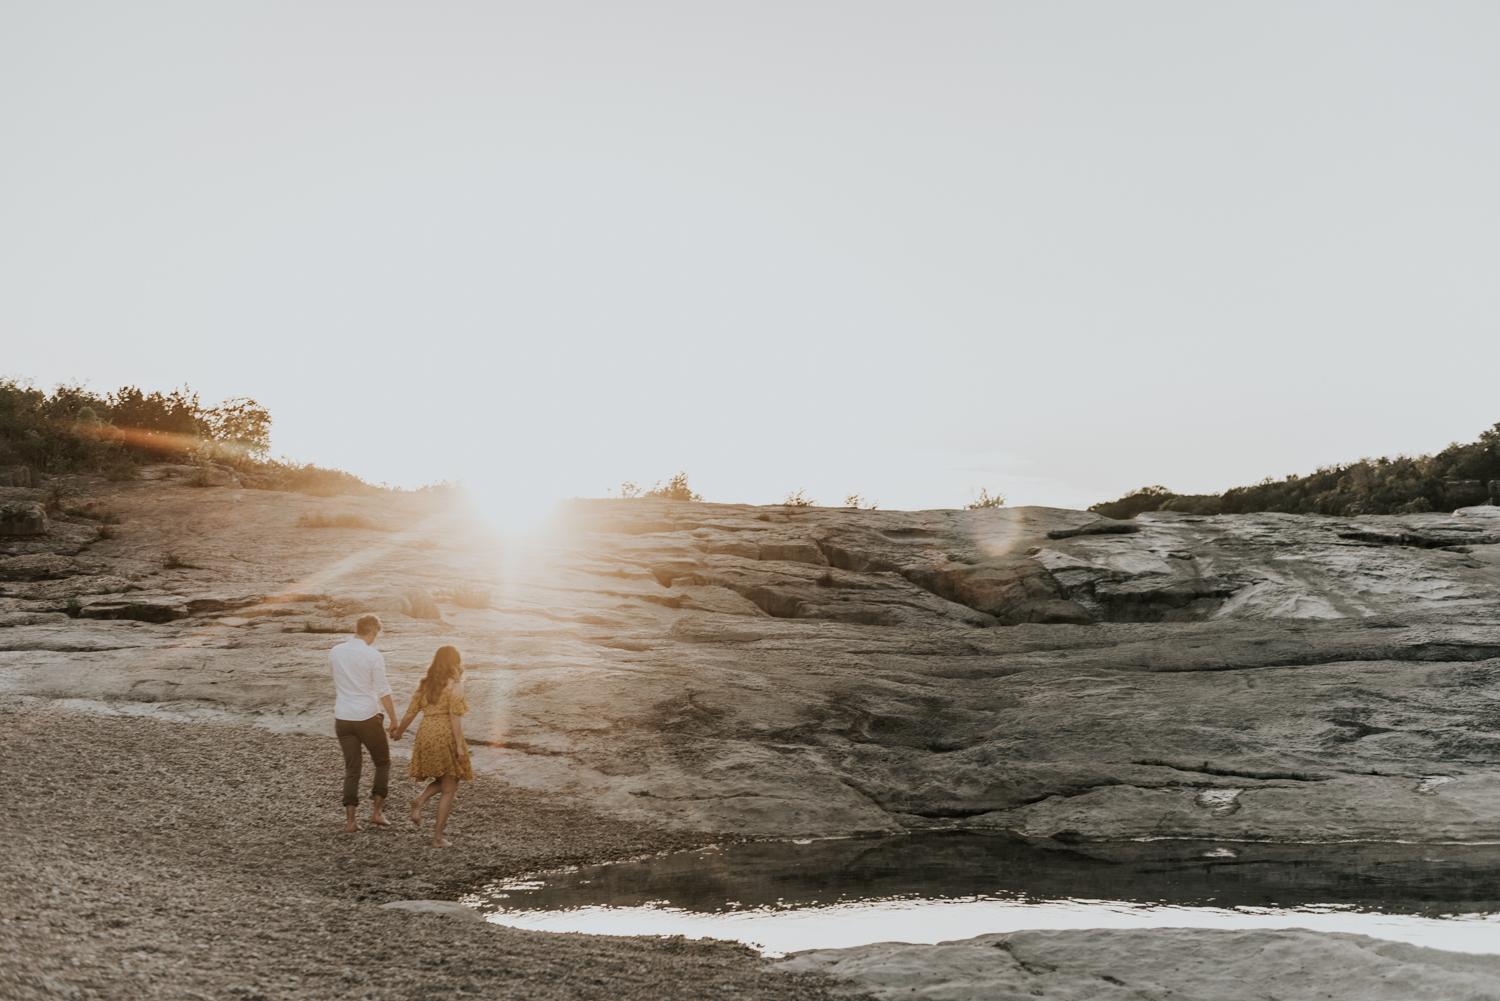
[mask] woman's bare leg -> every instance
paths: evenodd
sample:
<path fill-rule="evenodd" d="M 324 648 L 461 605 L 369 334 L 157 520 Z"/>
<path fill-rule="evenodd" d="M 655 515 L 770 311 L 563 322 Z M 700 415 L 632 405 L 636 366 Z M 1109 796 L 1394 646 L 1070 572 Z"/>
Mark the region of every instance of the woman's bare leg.
<path fill-rule="evenodd" d="M 413 797 L 410 801 L 411 813 L 411 820 L 414 825 L 419 827 L 421 812 L 427 800 L 439 792 L 441 788 L 441 781 L 435 778 L 417 797 Z"/>
<path fill-rule="evenodd" d="M 430 843 L 431 847 L 448 847 L 452 844 L 441 836 L 455 799 L 458 780 L 456 776 L 444 776 L 441 780 L 441 791 L 433 837 Z"/>

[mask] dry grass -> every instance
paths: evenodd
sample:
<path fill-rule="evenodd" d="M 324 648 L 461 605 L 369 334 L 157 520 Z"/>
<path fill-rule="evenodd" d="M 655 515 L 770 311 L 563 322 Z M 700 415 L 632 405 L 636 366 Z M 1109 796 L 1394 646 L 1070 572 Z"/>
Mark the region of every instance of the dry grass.
<path fill-rule="evenodd" d="M 303 623 L 303 632 L 321 634 L 352 634 L 355 629 L 335 620 L 324 620 L 318 621 L 308 620 Z"/>
<path fill-rule="evenodd" d="M 803 488 L 799 488 L 794 491 L 788 493 L 781 503 L 786 507 L 808 507 L 817 506 L 817 501 L 807 496 Z"/>
<path fill-rule="evenodd" d="M 351 512 L 338 512 L 330 515 L 322 512 L 300 515 L 297 521 L 298 527 L 309 528 L 342 528 L 381 531 L 390 531 L 390 529 L 376 523 L 367 517 Z"/>
<path fill-rule="evenodd" d="M 78 495 L 79 490 L 71 481 L 60 478 L 53 478 L 46 488 L 43 503 L 44 509 L 51 514 L 59 514 L 63 512 L 68 499 Z"/>
<path fill-rule="evenodd" d="M 965 510 L 971 510 L 1001 508 L 1006 505 L 1006 498 L 1003 493 L 997 491 L 992 494 L 985 488 L 981 488 L 973 501 L 965 505 Z"/>
<path fill-rule="evenodd" d="M 190 563 L 174 550 L 165 550 L 161 556 L 161 563 L 164 569 L 206 569 Z"/>
<path fill-rule="evenodd" d="M 440 600 L 445 600 L 466 608 L 482 609 L 491 607 L 492 592 L 488 589 L 472 583 L 462 583 L 446 589 L 441 589 L 436 593 Z"/>
<path fill-rule="evenodd" d="M 69 516 L 88 519 L 97 521 L 104 525 L 114 525 L 120 523 L 120 516 L 112 510 L 100 506 L 98 502 L 92 501 L 82 505 L 67 507 L 64 512 Z"/>

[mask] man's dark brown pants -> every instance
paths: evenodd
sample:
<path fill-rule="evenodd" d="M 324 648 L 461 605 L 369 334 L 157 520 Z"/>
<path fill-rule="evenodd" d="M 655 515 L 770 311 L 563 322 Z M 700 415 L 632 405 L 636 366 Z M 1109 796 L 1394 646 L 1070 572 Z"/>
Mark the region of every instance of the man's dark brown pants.
<path fill-rule="evenodd" d="M 368 750 L 376 771 L 371 791 L 372 796 L 387 797 L 390 768 L 390 755 L 386 732 L 383 726 L 383 713 L 373 717 L 360 721 L 335 720 L 335 729 L 345 761 L 345 773 L 343 789 L 343 806 L 357 806 L 359 802 L 358 789 L 361 777 L 363 756 L 361 746 Z"/>

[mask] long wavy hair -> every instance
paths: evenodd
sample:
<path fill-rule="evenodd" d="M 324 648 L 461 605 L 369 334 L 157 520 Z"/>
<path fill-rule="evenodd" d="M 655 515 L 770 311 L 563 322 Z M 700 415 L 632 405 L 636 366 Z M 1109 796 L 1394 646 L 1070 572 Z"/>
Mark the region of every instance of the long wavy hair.
<path fill-rule="evenodd" d="M 418 688 L 421 704 L 434 704 L 450 682 L 454 682 L 462 677 L 461 653 L 452 645 L 444 645 L 437 650 L 433 660 Z"/>

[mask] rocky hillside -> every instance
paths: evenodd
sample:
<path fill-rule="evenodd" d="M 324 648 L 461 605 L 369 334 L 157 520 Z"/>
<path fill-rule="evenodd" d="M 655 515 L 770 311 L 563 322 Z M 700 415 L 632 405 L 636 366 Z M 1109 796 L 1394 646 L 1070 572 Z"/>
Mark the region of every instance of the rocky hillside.
<path fill-rule="evenodd" d="M 323 653 L 362 610 L 377 610 L 389 626 L 381 641 L 402 704 L 440 643 L 465 651 L 477 763 L 515 783 L 651 822 L 757 835 L 892 831 L 960 824 L 1065 839 L 1141 837 L 1486 840 L 1496 837 L 1500 783 L 1489 774 L 1500 753 L 1500 519 L 1492 511 L 1347 518 L 1270 514 L 1206 517 L 1154 512 L 1124 523 L 1086 512 L 1034 508 L 916 512 L 742 506 L 644 499 L 570 502 L 545 537 L 504 547 L 464 508 L 439 496 L 304 497 L 237 486 L 191 486 L 167 472 L 152 480 L 83 480 L 71 514 L 49 514 L 46 534 L 0 541 L 0 683 L 8 693 L 103 702 L 119 711 L 234 714 L 277 728 L 329 731 L 331 700 Z M 39 503 L 41 491 L 8 487 L 0 503 Z"/>

